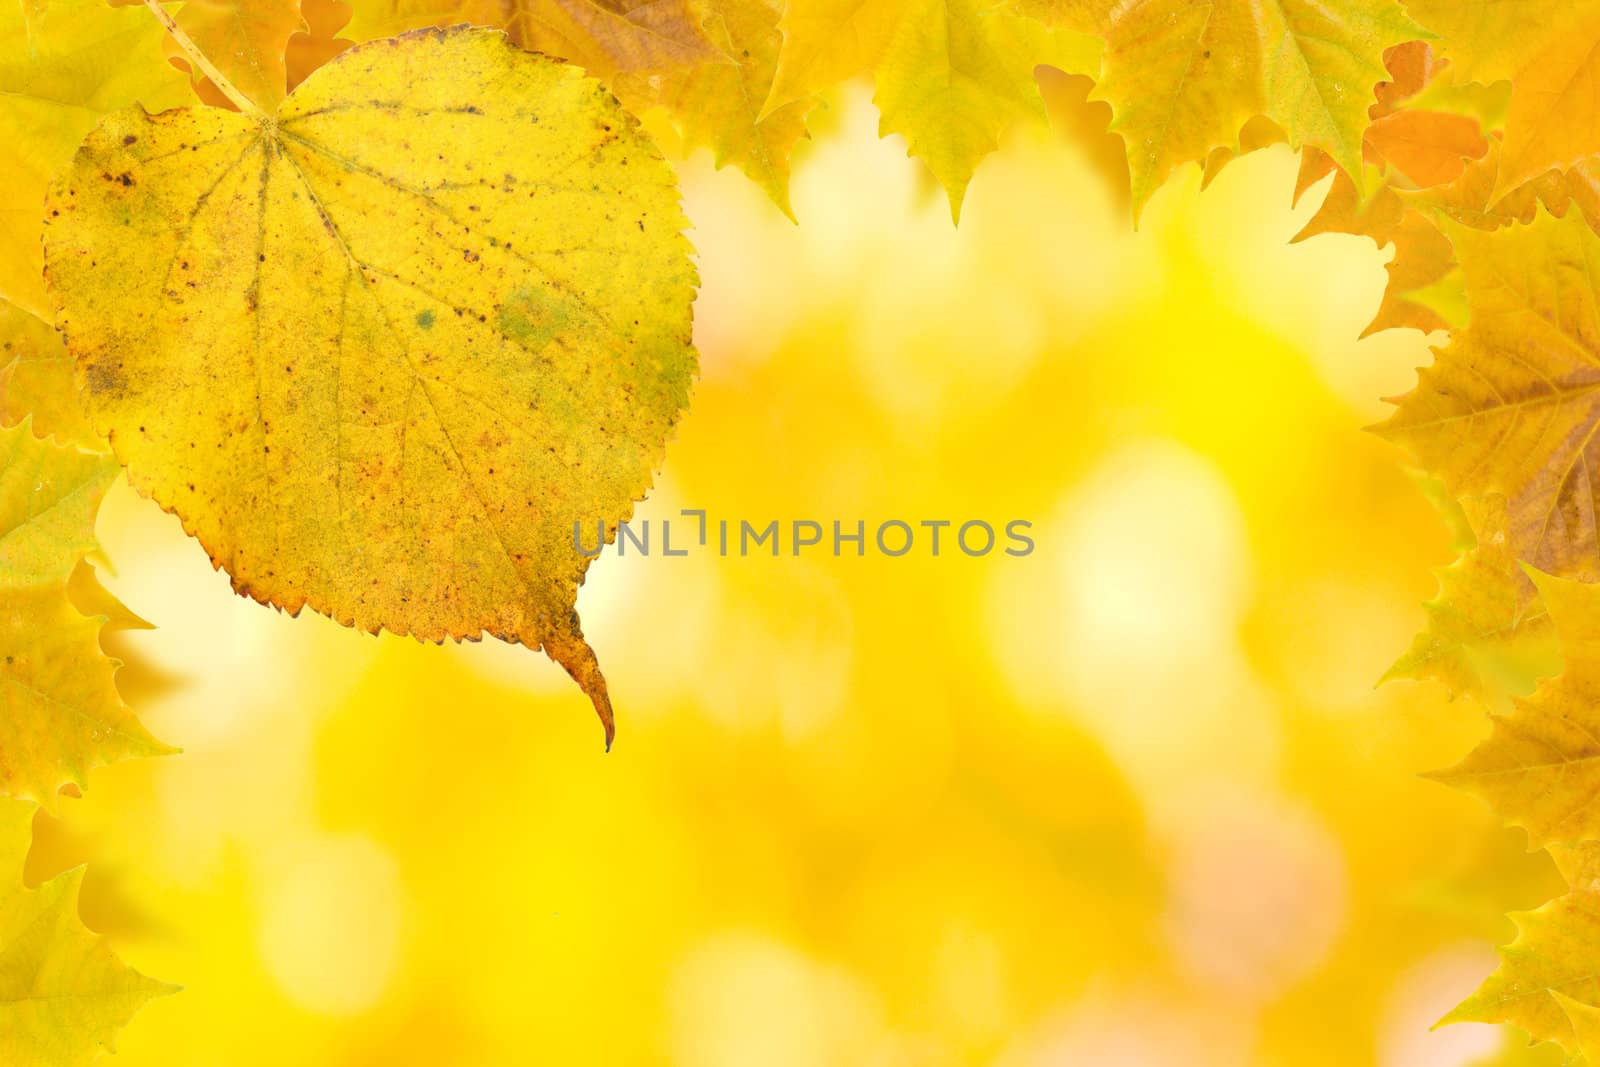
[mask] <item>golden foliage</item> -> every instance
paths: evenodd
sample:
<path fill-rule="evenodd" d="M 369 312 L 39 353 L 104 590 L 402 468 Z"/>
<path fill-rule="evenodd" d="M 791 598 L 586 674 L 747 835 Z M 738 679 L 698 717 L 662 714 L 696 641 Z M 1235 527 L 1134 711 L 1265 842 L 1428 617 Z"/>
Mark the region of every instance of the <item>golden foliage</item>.
<path fill-rule="evenodd" d="M 105 617 L 87 617 L 74 603 L 68 588 L 85 555 L 96 547 L 92 528 L 100 499 L 118 470 L 109 456 L 37 439 L 28 421 L 0 431 L 0 687 L 5 693 L 6 714 L 0 722 L 0 795 L 28 799 L 53 807 L 62 786 L 84 787 L 89 770 L 118 760 L 172 752 L 148 734 L 118 696 L 113 678 L 118 664 L 101 653 L 98 637 Z"/>
<path fill-rule="evenodd" d="M 6 871 L 0 887 L 0 1058 L 11 1067 L 77 1067 L 91 1062 L 103 1051 L 114 1051 L 114 1037 L 140 1007 L 152 998 L 176 992 L 178 988 L 148 978 L 123 964 L 102 940 L 83 927 L 76 914 L 83 869 L 68 871 L 31 890 L 20 884 L 35 809 L 32 804 L 0 798 L 0 866 Z"/>
<path fill-rule="evenodd" d="M 98 640 L 107 615 L 137 625 L 88 568 L 95 508 L 115 470 L 101 433 L 138 488 L 178 515 L 242 593 L 296 614 L 306 604 L 349 625 L 436 640 L 492 635 L 547 650 L 587 691 L 611 738 L 611 701 L 574 609 L 589 559 L 573 544 L 574 527 L 610 536 L 649 486 L 695 375 L 690 309 L 697 284 L 672 177 L 635 116 L 745 172 L 787 216 L 792 159 L 812 113 L 845 79 L 871 77 L 881 136 L 898 135 L 945 190 L 955 220 L 977 166 L 1019 125 L 1051 116 L 1137 215 L 1177 169 L 1196 163 L 1207 185 L 1237 156 L 1284 141 L 1301 155 L 1296 197 L 1325 182 L 1320 206 L 1300 234 L 1355 233 L 1393 250 L 1383 302 L 1370 327 L 1452 331 L 1383 430 L 1440 482 L 1467 537 L 1428 608 L 1428 626 L 1387 677 L 1437 680 L 1496 711 L 1492 736 L 1444 778 L 1481 795 L 1537 846 L 1551 846 L 1572 891 L 1524 917 L 1499 973 L 1449 1018 L 1504 1021 L 1593 1056 L 1600 1033 L 1595 847 L 1600 688 L 1600 495 L 1591 473 L 1600 460 L 1600 237 L 1600 2 L 1459 3 L 1454 0 L 1015 0 L 998 8 L 971 0 L 271 0 L 187 0 L 171 15 L 105 8 L 96 0 L 29 0 L 0 15 L 0 124 L 17 162 L 0 181 L 0 544 L 0 636 L 11 715 L 0 729 L 0 792 L 48 804 L 100 762 L 165 751 L 124 708 Z M 4 924 L 30 906 L 0 892 L 0 960 L 37 980 L 5 1001 L 24 1018 L 5 1062 L 77 1062 L 158 988 L 105 958 L 65 967 Z M 28 1001 L 61 976 L 108 983 L 58 1011 Z M 192 72 L 202 107 L 161 111 L 188 98 L 162 52 Z M 41 287 L 38 205 L 51 178 L 46 280 Z M 41 890 L 31 906 L 67 911 L 76 883 Z M 52 304 L 66 347 L 40 317 Z"/>
<path fill-rule="evenodd" d="M 1538 576 L 1539 593 L 1559 642 L 1565 669 L 1526 698 L 1514 698 L 1512 711 L 1494 717 L 1493 733 L 1463 761 L 1437 777 L 1485 798 L 1508 824 L 1525 828 L 1532 845 L 1571 844 L 1600 839 L 1600 812 L 1594 811 L 1594 798 L 1600 787 L 1600 746 L 1595 739 L 1600 723 L 1595 711 L 1600 695 L 1600 590 L 1591 585 Z"/>
<path fill-rule="evenodd" d="M 1600 240 L 1576 214 L 1562 220 L 1543 215 L 1530 224 L 1486 233 L 1457 226 L 1449 233 L 1464 270 L 1473 321 L 1457 333 L 1380 430 L 1409 449 L 1457 495 L 1498 494 L 1506 499 L 1508 540 L 1515 556 L 1557 576 L 1600 579 L 1600 533 L 1594 518 L 1597 487 L 1589 475 L 1600 455 L 1592 453 L 1594 428 L 1600 416 L 1593 394 L 1600 383 L 1600 336 L 1594 327 L 1600 302 L 1593 271 Z"/>
<path fill-rule="evenodd" d="M 1438 680 L 1457 695 L 1469 695 L 1495 710 L 1507 710 L 1511 694 L 1526 695 L 1528 681 L 1558 673 L 1562 660 L 1551 621 L 1533 582 L 1519 567 L 1506 539 L 1503 500 L 1469 500 L 1478 521 L 1461 516 L 1471 540 L 1454 563 L 1438 570 L 1439 594 L 1425 605 L 1429 627 L 1416 638 L 1411 649 L 1392 666 L 1383 679 Z"/>

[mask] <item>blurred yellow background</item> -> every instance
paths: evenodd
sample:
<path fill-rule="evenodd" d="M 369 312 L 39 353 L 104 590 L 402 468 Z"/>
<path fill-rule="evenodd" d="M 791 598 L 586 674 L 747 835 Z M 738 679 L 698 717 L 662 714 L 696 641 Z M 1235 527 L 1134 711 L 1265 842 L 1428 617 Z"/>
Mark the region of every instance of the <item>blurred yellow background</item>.
<path fill-rule="evenodd" d="M 119 1040 L 122 1065 L 667 1064 L 677 1067 L 1382 1065 L 1555 1064 L 1489 1027 L 1429 1027 L 1491 969 L 1507 911 L 1558 893 L 1559 878 L 1472 799 L 1417 777 L 1456 760 L 1487 727 L 1479 711 L 1428 685 L 1374 683 L 1419 628 L 1449 537 L 1394 450 L 1364 432 L 1429 354 L 1413 331 L 1356 339 L 1379 302 L 1385 255 L 1357 237 L 1290 243 L 1323 191 L 1290 208 L 1295 159 L 1282 148 L 1234 162 L 1203 195 L 1193 170 L 1156 197 L 1135 234 L 1078 151 L 1041 131 L 1022 135 L 981 168 L 956 231 L 944 200 L 859 94 L 836 99 L 796 171 L 793 227 L 747 179 L 697 158 L 681 169 L 705 286 L 696 310 L 702 377 L 657 488 L 638 515 L 661 520 L 688 506 L 733 519 L 1033 519 L 1033 556 L 600 558 L 579 603 L 618 707 L 619 741 L 609 756 L 584 696 L 543 656 L 495 643 L 439 648 L 284 616 L 235 597 L 173 520 L 119 484 L 101 514 L 111 589 L 159 629 L 115 636 L 128 702 L 181 756 L 102 769 L 59 821 L 41 816 L 29 882 L 89 861 L 83 915 L 138 969 L 188 988 L 145 1008 Z"/>

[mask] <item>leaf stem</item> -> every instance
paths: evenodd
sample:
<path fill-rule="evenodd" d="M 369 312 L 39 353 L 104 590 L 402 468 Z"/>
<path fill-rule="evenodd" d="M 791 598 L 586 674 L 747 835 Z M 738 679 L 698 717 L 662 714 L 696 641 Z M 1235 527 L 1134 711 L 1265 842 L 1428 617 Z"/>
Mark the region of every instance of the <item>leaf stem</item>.
<path fill-rule="evenodd" d="M 268 117 L 264 111 L 241 92 L 219 71 L 165 9 L 158 0 L 142 0 L 200 72 L 207 78 L 243 113 L 264 120 Z"/>

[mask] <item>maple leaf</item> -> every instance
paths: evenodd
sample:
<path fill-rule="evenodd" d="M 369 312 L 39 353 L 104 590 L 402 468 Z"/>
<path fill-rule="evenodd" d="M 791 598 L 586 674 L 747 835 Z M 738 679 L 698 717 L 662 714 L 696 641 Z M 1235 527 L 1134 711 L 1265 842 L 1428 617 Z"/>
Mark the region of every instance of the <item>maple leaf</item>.
<path fill-rule="evenodd" d="M 364 630 L 388 629 L 430 640 L 491 635 L 546 649 L 586 690 L 611 735 L 610 698 L 573 606 L 589 560 L 575 548 L 574 527 L 613 529 L 648 487 L 695 371 L 690 312 L 697 284 L 671 170 L 609 94 L 575 68 L 515 48 L 500 31 L 463 28 L 373 42 L 342 53 L 293 92 L 274 117 L 209 108 L 118 112 L 98 125 L 50 194 L 46 275 L 85 388 L 85 404 L 139 490 L 178 514 L 241 593 L 296 614 L 304 605 Z"/>
<path fill-rule="evenodd" d="M 1451 327 L 1453 311 L 1441 308 L 1438 294 L 1449 289 L 1455 275 L 1454 250 L 1422 203 L 1415 202 L 1407 195 L 1422 187 L 1433 187 L 1460 180 L 1492 148 L 1477 117 L 1420 106 L 1440 82 L 1448 67 L 1424 41 L 1413 41 L 1388 49 L 1383 60 L 1390 77 L 1376 86 L 1362 143 L 1363 172 L 1360 184 L 1321 148 L 1304 147 L 1295 192 L 1296 203 L 1313 184 L 1332 174 L 1330 185 L 1315 215 L 1293 240 L 1330 232 L 1369 236 L 1379 248 L 1393 247 L 1393 255 L 1385 267 L 1389 280 L 1379 309 L 1362 336 L 1387 328 L 1408 327 L 1426 332 Z"/>
<path fill-rule="evenodd" d="M 289 90 L 285 55 L 291 35 L 307 31 L 298 0 L 185 0 L 176 17 L 177 24 L 212 62 L 225 79 L 256 105 L 268 110 L 273 109 Z M 206 73 L 196 68 L 191 73 L 197 84 L 208 79 Z"/>
<path fill-rule="evenodd" d="M 1600 34 L 1600 2 L 1593 0 L 1521 0 L 1517 3 L 1464 4 L 1456 0 L 1408 0 L 1411 12 L 1439 36 L 1441 46 L 1464 78 L 1486 83 L 1509 80 L 1512 86 L 1502 161 L 1494 189 L 1495 198 L 1553 169 L 1567 169 L 1600 151 L 1600 99 L 1593 90 L 1600 73 L 1600 50 L 1594 46 Z"/>
<path fill-rule="evenodd" d="M 35 806 L 17 800 L 0 800 L 0 864 L 7 872 L 7 881 L 0 885 L 0 1059 L 10 1067 L 77 1067 L 113 1050 L 116 1035 L 149 999 L 177 992 L 178 987 L 150 979 L 120 961 L 105 942 L 84 927 L 78 917 L 78 900 L 83 868 L 72 869 L 29 891 L 20 881 L 29 843 Z"/>
<path fill-rule="evenodd" d="M 102 495 L 118 471 L 111 457 L 39 440 L 26 422 L 0 431 L 0 689 L 4 692 L 5 714 L 0 720 L 0 794 L 53 804 L 62 785 L 84 786 L 90 769 L 122 759 L 173 752 L 148 734 L 118 696 L 114 680 L 117 663 L 102 654 L 98 641 L 104 618 L 87 616 L 73 604 L 69 591 L 84 556 L 96 547 L 92 523 Z"/>
<path fill-rule="evenodd" d="M 1600 839 L 1600 713 L 1600 588 L 1534 573 L 1534 579 L 1559 641 L 1564 670 L 1525 698 L 1514 698 L 1511 712 L 1493 718 L 1492 734 L 1459 764 L 1435 777 L 1484 798 L 1510 825 L 1525 827 L 1533 846 Z"/>
<path fill-rule="evenodd" d="M 1242 0 L 1137 0 L 1131 4 L 1102 4 L 1098 18 L 1085 16 L 1082 2 L 1053 12 L 1070 26 L 1098 23 L 1108 45 L 1096 96 L 1111 103 L 1115 118 L 1111 129 L 1127 141 L 1136 214 L 1175 168 L 1187 162 L 1203 163 L 1217 147 L 1237 151 L 1239 130 L 1255 115 L 1264 115 L 1282 128 L 1292 147 L 1312 146 L 1323 150 L 1350 175 L 1360 173 L 1363 135 L 1374 88 L 1388 76 L 1382 59 L 1387 48 L 1428 35 L 1406 15 L 1396 0 L 1342 0 L 1327 3 L 1287 0 L 1258 4 Z"/>
<path fill-rule="evenodd" d="M 1561 217 L 1576 205 L 1592 230 L 1600 226 L 1600 159 L 1588 159 L 1565 171 L 1552 171 L 1503 193 L 1498 191 L 1502 153 L 1498 141 L 1491 141 L 1484 158 L 1469 163 L 1458 177 L 1447 184 L 1401 193 L 1408 203 L 1431 214 L 1475 229 L 1488 230 L 1532 221 L 1540 203 L 1554 216 Z"/>
<path fill-rule="evenodd" d="M 1576 844 L 1565 844 L 1553 843 L 1546 848 L 1558 870 L 1569 886 L 1576 889 L 1600 889 L 1600 842 L 1583 842 Z"/>
<path fill-rule="evenodd" d="M 359 42 L 431 26 L 445 26 L 463 22 L 505 28 L 515 43 L 582 65 L 592 74 L 603 79 L 620 72 L 660 73 L 709 61 L 732 63 L 731 57 L 722 54 L 704 32 L 702 14 L 690 0 L 352 0 L 353 14 L 346 35 Z"/>
<path fill-rule="evenodd" d="M 1411 209 L 1389 182 L 1379 179 L 1368 182 L 1368 196 L 1321 150 L 1305 149 L 1297 182 L 1296 199 L 1314 184 L 1331 173 L 1332 180 L 1318 211 L 1292 240 L 1299 242 L 1321 233 L 1344 233 L 1369 237 L 1381 248 L 1393 246 L 1394 254 L 1385 267 L 1389 280 L 1379 309 L 1363 336 L 1388 328 L 1409 327 L 1428 332 L 1449 325 L 1436 311 L 1410 298 L 1412 293 L 1443 280 L 1454 266 L 1454 252 L 1447 238 L 1423 214 Z"/>
<path fill-rule="evenodd" d="M 1599 459 L 1593 430 L 1600 415 L 1600 339 L 1594 328 L 1598 300 L 1594 284 L 1600 241 L 1576 213 L 1559 220 L 1541 212 L 1532 224 L 1484 232 L 1455 225 L 1448 232 L 1464 273 L 1472 320 L 1419 376 L 1418 386 L 1398 402 L 1398 409 L 1378 432 L 1407 447 L 1458 496 L 1500 494 L 1507 500 L 1509 541 L 1512 554 L 1549 573 L 1589 579 L 1600 577 L 1600 550 L 1595 521 L 1596 488 L 1589 473 Z"/>
<path fill-rule="evenodd" d="M 712 62 L 649 76 L 635 74 L 618 76 L 613 86 L 624 103 L 638 114 L 656 106 L 663 110 L 681 135 L 685 149 L 709 148 L 717 167 L 733 164 L 764 190 L 785 215 L 793 219 L 788 190 L 792 149 L 806 134 L 806 116 L 816 102 L 809 98 L 762 113 L 776 69 L 782 39 L 778 29 L 778 10 L 767 0 L 693 0 L 701 25 L 722 54 L 737 57 L 737 62 Z"/>
<path fill-rule="evenodd" d="M 1575 889 L 1534 910 L 1512 915 L 1518 931 L 1515 941 L 1500 948 L 1501 967 L 1470 996 L 1442 1019 L 1440 1025 L 1461 1022 L 1508 1023 L 1523 1029 L 1535 1039 L 1557 1042 L 1570 1052 L 1579 1052 L 1578 1037 L 1560 998 L 1566 998 L 1582 1004 L 1600 1004 L 1600 975 L 1595 972 L 1594 959 L 1600 951 L 1600 890 Z"/>
<path fill-rule="evenodd" d="M 1534 586 L 1509 551 L 1504 530 L 1504 501 L 1464 501 L 1474 515 L 1460 517 L 1471 540 L 1453 564 L 1436 570 L 1439 594 L 1425 605 L 1429 625 L 1381 679 L 1436 679 L 1456 694 L 1473 696 L 1495 711 L 1508 708 L 1511 693 L 1526 693 L 1526 680 L 1549 676 L 1560 670 L 1561 658 L 1553 627 Z"/>
<path fill-rule="evenodd" d="M 872 70 L 878 63 L 906 11 L 906 0 L 787 0 L 779 25 L 783 39 L 773 79 L 759 117 L 764 117 L 786 105 L 821 93 L 835 84 Z"/>
<path fill-rule="evenodd" d="M 1415 40 L 1395 45 L 1384 52 L 1383 61 L 1389 77 L 1374 86 L 1374 101 L 1368 108 L 1369 118 L 1376 120 L 1393 113 L 1415 98 L 1437 80 L 1449 65 L 1437 55 L 1429 41 Z"/>
<path fill-rule="evenodd" d="M 724 54 L 702 27 L 703 17 L 689 0 L 516 0 L 506 26 L 518 43 L 577 64 L 602 77 L 621 72 L 666 72 L 710 62 L 730 66 L 733 54 Z"/>
<path fill-rule="evenodd" d="M 0 426 L 15 426 L 31 415 L 33 432 L 91 450 L 105 450 L 105 443 L 92 429 L 77 402 L 72 362 L 54 328 L 17 306 L 0 299 Z"/>
<path fill-rule="evenodd" d="M 947 191 L 953 219 L 958 221 L 965 190 L 980 159 L 997 148 L 1001 134 L 1017 120 L 1047 115 L 1033 73 L 1039 64 L 1073 73 L 1097 68 L 1100 48 L 1094 38 L 1065 29 L 1050 30 L 1032 19 L 980 10 L 976 0 L 914 0 L 878 62 L 874 99 L 881 114 L 880 135 L 903 134 L 910 155 L 922 159 Z"/>
<path fill-rule="evenodd" d="M 7 146 L 5 167 L 0 169 L 0 297 L 38 316 L 50 314 L 42 283 L 38 209 L 51 176 L 70 161 L 74 148 L 103 114 L 140 101 L 154 111 L 183 102 L 189 95 L 182 77 L 162 57 L 163 30 L 142 10 L 108 8 L 103 0 L 48 0 L 41 4 L 22 3 L 0 6 L 0 138 Z"/>
<path fill-rule="evenodd" d="M 0 530 L 0 589 L 7 590 L 64 583 L 80 559 L 96 547 L 93 531 L 94 517 L 101 497 L 118 471 L 108 456 L 53 444 L 36 438 L 26 422 L 0 430 Z"/>
<path fill-rule="evenodd" d="M 1444 112 L 1421 110 L 1398 110 L 1376 119 L 1363 135 L 1377 157 L 1416 187 L 1428 187 L 1455 180 L 1464 170 L 1468 160 L 1481 158 L 1488 151 L 1488 144 L 1475 118 Z"/>
<path fill-rule="evenodd" d="M 1575 1000 L 1559 991 L 1552 991 L 1552 997 L 1566 1015 L 1578 1052 L 1585 1061 L 1591 1063 L 1600 1061 L 1600 1008 Z"/>

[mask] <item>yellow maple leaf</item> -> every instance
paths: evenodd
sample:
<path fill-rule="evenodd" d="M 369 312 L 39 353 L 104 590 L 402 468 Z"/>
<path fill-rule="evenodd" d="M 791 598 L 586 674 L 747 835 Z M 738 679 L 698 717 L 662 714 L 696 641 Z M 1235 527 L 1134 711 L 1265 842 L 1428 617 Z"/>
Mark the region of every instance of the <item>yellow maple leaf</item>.
<path fill-rule="evenodd" d="M 1525 827 L 1532 845 L 1580 842 L 1600 837 L 1600 713 L 1600 587 L 1533 574 L 1558 639 L 1564 670 L 1525 698 L 1514 698 L 1511 712 L 1494 717 L 1491 735 L 1460 763 L 1436 777 L 1485 799 L 1511 825 Z"/>
<path fill-rule="evenodd" d="M 1512 91 L 1506 123 L 1503 158 L 1494 189 L 1495 198 L 1553 169 L 1566 169 L 1600 152 L 1600 101 L 1593 88 L 1600 75 L 1600 50 L 1594 46 L 1600 31 L 1600 2 L 1589 0 L 1521 0 L 1517 3 L 1468 4 L 1453 0 L 1409 0 L 1411 12 L 1440 37 L 1440 45 L 1464 78 L 1486 83 L 1510 80 Z"/>
<path fill-rule="evenodd" d="M 92 415 L 139 490 L 179 515 L 240 592 L 295 613 L 306 604 L 349 625 L 436 640 L 493 635 L 544 649 L 584 687 L 611 734 L 610 698 L 573 606 L 590 559 L 576 547 L 627 516 L 649 485 L 694 374 L 690 311 L 697 284 L 671 170 L 610 95 L 576 68 L 513 47 L 501 31 L 463 28 L 371 42 L 343 53 L 294 91 L 274 116 L 201 108 L 118 112 L 100 123 L 51 192 L 46 271 Z"/>
<path fill-rule="evenodd" d="M 1203 163 L 1217 147 L 1238 150 L 1239 131 L 1252 116 L 1264 115 L 1282 128 L 1292 147 L 1319 147 L 1350 175 L 1360 174 L 1363 135 L 1375 86 L 1388 76 L 1382 59 L 1387 48 L 1428 35 L 1405 15 L 1397 0 L 1342 0 L 1327 3 L 1287 0 L 1259 4 L 1243 0 L 1137 0 L 1131 3 L 1103 4 L 1100 25 L 1108 45 L 1096 96 L 1110 102 L 1115 116 L 1112 128 L 1126 140 L 1130 160 L 1133 202 L 1136 213 L 1176 167 L 1188 162 Z"/>
<path fill-rule="evenodd" d="M 39 440 L 25 420 L 21 424 L 0 429 L 0 571 L 0 589 L 9 590 L 65 582 L 80 559 L 96 547 L 93 531 L 95 513 L 102 495 L 116 475 L 116 465 L 106 456 Z"/>
<path fill-rule="evenodd" d="M 1596 487 L 1590 473 L 1600 461 L 1594 430 L 1600 419 L 1600 338 L 1593 327 L 1600 299 L 1594 288 L 1600 241 L 1576 212 L 1561 220 L 1541 212 L 1532 224 L 1483 232 L 1453 224 L 1448 232 L 1464 273 L 1472 321 L 1438 353 L 1434 366 L 1419 371 L 1418 386 L 1399 401 L 1397 411 L 1378 431 L 1409 449 L 1458 496 L 1500 494 L 1507 502 L 1511 553 L 1549 573 L 1592 580 L 1600 575 L 1600 542 L 1595 521 Z"/>
<path fill-rule="evenodd" d="M 766 0 L 692 0 L 702 26 L 720 52 L 737 60 L 714 62 L 648 76 L 640 73 L 619 75 L 613 84 L 620 98 L 637 114 L 659 106 L 679 133 L 685 149 L 708 148 L 717 167 L 734 164 L 764 190 L 785 215 L 793 219 L 788 193 L 791 154 L 795 145 L 807 135 L 806 116 L 816 102 L 808 97 L 762 113 L 776 70 L 781 43 L 776 6 Z"/>
<path fill-rule="evenodd" d="M 1473 539 L 1453 564 L 1436 570 L 1439 592 L 1427 605 L 1428 626 L 1382 679 L 1437 679 L 1455 694 L 1465 694 L 1480 700 L 1493 710 L 1508 710 L 1510 695 L 1527 695 L 1533 680 L 1559 672 L 1562 660 L 1553 627 L 1533 584 L 1510 553 L 1505 535 L 1503 500 L 1465 501 L 1473 516 L 1460 516 Z"/>
<path fill-rule="evenodd" d="M 163 30 L 141 9 L 110 9 L 103 0 L 46 0 L 41 4 L 10 4 L 0 7 L 0 141 L 6 145 L 5 166 L 0 168 L 0 297 L 38 316 L 50 314 L 41 279 L 39 211 L 50 176 L 70 161 L 75 146 L 103 114 L 140 101 L 153 110 L 175 105 L 190 97 L 182 77 L 162 56 Z"/>
<path fill-rule="evenodd" d="M 661 73 L 709 62 L 730 65 L 734 58 L 723 53 L 705 31 L 695 6 L 687 0 L 515 0 L 506 25 L 514 40 L 524 46 L 576 63 L 601 78 L 623 71 Z"/>
<path fill-rule="evenodd" d="M 1466 165 L 1458 176 L 1447 182 L 1401 194 L 1409 204 L 1438 216 L 1475 229 L 1491 230 L 1515 223 L 1527 223 L 1533 220 L 1539 199 L 1537 185 L 1530 183 L 1504 194 L 1496 194 L 1499 178 L 1501 154 L 1499 141 L 1492 141 L 1482 158 Z"/>
<path fill-rule="evenodd" d="M 0 428 L 0 655 L 0 692 L 4 693 L 5 714 L 0 719 L 0 795 L 26 798 L 52 806 L 62 785 L 84 786 L 89 770 L 118 760 L 173 752 L 148 734 L 118 696 L 114 680 L 117 663 L 100 652 L 99 635 L 104 618 L 86 616 L 73 603 L 69 592 L 84 556 L 96 547 L 92 529 L 99 500 L 118 471 L 109 454 L 89 453 L 35 438 L 26 420 L 16 427 Z"/>
<path fill-rule="evenodd" d="M 1584 842 L 1575 844 L 1551 844 L 1547 850 L 1562 876 L 1570 887 L 1575 888 L 1600 890 L 1600 842 Z"/>
<path fill-rule="evenodd" d="M 76 1067 L 93 1061 L 103 1052 L 114 1051 L 115 1036 L 148 1000 L 179 991 L 178 987 L 148 978 L 120 961 L 103 939 L 85 929 L 78 917 L 78 898 L 84 870 L 76 867 L 29 891 L 20 880 L 29 845 L 35 805 L 15 800 L 0 800 L 0 866 L 6 873 L 0 888 L 0 1061 L 11 1067 Z"/>
<path fill-rule="evenodd" d="M 906 11 L 906 0 L 787 0 L 779 25 L 783 39 L 772 83 L 760 112 L 762 118 L 790 103 L 819 94 L 835 84 L 872 70 L 877 64 Z"/>
<path fill-rule="evenodd" d="M 1573 1053 L 1579 1052 L 1579 1039 L 1559 998 L 1564 997 L 1582 1004 L 1600 1004 L 1600 977 L 1594 966 L 1595 953 L 1600 953 L 1600 890 L 1575 889 L 1534 910 L 1512 915 L 1518 931 L 1515 941 L 1500 948 L 1501 967 L 1470 996 L 1441 1020 L 1441 1024 L 1463 1022 L 1508 1023 L 1522 1029 L 1537 1040 L 1554 1041 Z"/>
<path fill-rule="evenodd" d="M 877 64 L 875 100 L 881 116 L 880 135 L 895 133 L 905 136 L 910 154 L 923 160 L 947 191 L 953 219 L 959 220 L 962 200 L 978 161 L 998 147 L 1001 134 L 1019 119 L 1047 117 L 1033 71 L 1040 64 L 1071 72 L 1093 71 L 1098 65 L 1100 47 L 1095 38 L 1066 29 L 1048 29 L 1032 19 L 980 9 L 977 0 L 913 0 Z"/>
<path fill-rule="evenodd" d="M 1426 210 L 1407 196 L 1418 189 L 1462 180 L 1470 164 L 1491 151 L 1478 117 L 1418 106 L 1447 72 L 1448 64 L 1436 58 L 1427 42 L 1413 41 L 1388 49 L 1383 59 L 1390 78 L 1376 85 L 1362 144 L 1363 172 L 1360 184 L 1320 148 L 1304 147 L 1295 193 L 1296 202 L 1313 185 L 1332 174 L 1331 182 L 1315 216 L 1296 237 L 1297 241 L 1323 232 L 1347 233 L 1371 237 L 1379 247 L 1392 246 L 1395 252 L 1385 267 L 1388 278 L 1382 304 L 1363 335 L 1390 328 L 1409 327 L 1427 332 L 1450 327 L 1454 321 L 1439 294 L 1454 291 L 1455 252 Z M 1232 157 L 1228 150 L 1217 149 L 1212 156 Z M 1254 121 L 1241 131 L 1241 142 Z"/>
<path fill-rule="evenodd" d="M 1572 1029 L 1577 1050 L 1587 1063 L 1600 1062 L 1600 1007 L 1581 1002 L 1553 989 L 1552 996 L 1564 1013 Z"/>
<path fill-rule="evenodd" d="M 13 304 L 0 299 L 0 426 L 15 426 L 31 415 L 33 432 L 91 450 L 105 450 L 105 442 L 92 430 L 77 401 L 72 362 L 53 327 Z"/>

